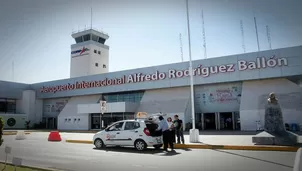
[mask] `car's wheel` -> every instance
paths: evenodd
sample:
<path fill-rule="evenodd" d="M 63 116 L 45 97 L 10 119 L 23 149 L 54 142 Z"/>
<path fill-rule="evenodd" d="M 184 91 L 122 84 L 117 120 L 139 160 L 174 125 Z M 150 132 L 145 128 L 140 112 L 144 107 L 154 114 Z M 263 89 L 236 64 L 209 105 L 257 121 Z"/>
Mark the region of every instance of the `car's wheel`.
<path fill-rule="evenodd" d="M 147 144 L 142 140 L 136 140 L 134 144 L 135 148 L 139 151 L 145 150 L 147 148 Z"/>
<path fill-rule="evenodd" d="M 100 139 L 99 138 L 95 140 L 94 143 L 95 147 L 98 149 L 105 147 L 104 146 L 104 142 Z"/>
<path fill-rule="evenodd" d="M 162 147 L 162 144 L 157 144 L 159 145 L 154 145 L 153 147 L 158 150 L 159 149 Z"/>

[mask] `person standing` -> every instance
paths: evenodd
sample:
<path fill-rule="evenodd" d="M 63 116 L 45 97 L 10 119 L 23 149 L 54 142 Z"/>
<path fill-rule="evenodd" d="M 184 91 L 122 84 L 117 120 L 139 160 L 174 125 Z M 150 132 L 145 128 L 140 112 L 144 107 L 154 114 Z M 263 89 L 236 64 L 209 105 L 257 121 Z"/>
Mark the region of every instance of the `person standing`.
<path fill-rule="evenodd" d="M 171 117 L 168 117 L 167 120 L 170 132 L 170 136 L 172 136 L 170 138 L 172 139 L 172 143 L 175 143 L 176 141 L 176 137 L 175 139 L 176 135 L 175 137 L 176 132 L 175 134 L 174 124 L 173 121 Z"/>
<path fill-rule="evenodd" d="M 232 129 L 232 118 L 228 117 L 226 120 L 227 125 L 227 129 Z"/>
<path fill-rule="evenodd" d="M 168 152 L 168 144 L 169 144 L 171 149 L 173 150 L 174 148 L 173 144 L 170 137 L 171 137 L 170 134 L 168 123 L 166 122 L 162 116 L 159 116 L 159 121 L 160 119 L 159 126 L 157 129 L 157 131 L 161 130 L 163 135 L 164 149 L 164 151 Z"/>
<path fill-rule="evenodd" d="M 185 143 L 184 139 L 183 130 L 183 124 L 182 120 L 179 119 L 178 115 L 174 115 L 174 126 L 177 138 L 177 142 L 179 145 L 182 141 L 183 145 Z"/>

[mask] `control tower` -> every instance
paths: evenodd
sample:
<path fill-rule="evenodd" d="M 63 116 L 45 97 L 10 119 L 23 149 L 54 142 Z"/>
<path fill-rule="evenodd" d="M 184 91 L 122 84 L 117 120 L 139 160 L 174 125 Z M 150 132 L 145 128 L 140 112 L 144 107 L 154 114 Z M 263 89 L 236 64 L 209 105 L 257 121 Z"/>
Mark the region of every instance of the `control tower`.
<path fill-rule="evenodd" d="M 70 74 L 70 78 L 77 77 L 92 75 L 106 73 L 109 71 L 109 46 L 105 45 L 105 41 L 110 37 L 108 35 L 99 31 L 92 29 L 87 29 L 87 30 L 76 32 L 71 35 L 75 40 L 76 43 L 71 45 L 71 57 Z"/>

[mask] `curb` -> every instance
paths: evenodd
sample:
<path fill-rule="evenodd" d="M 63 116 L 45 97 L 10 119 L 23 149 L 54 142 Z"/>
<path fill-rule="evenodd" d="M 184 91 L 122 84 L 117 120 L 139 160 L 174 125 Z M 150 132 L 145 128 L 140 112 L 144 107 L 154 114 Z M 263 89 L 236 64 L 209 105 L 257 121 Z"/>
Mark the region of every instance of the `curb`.
<path fill-rule="evenodd" d="M 300 147 L 282 146 L 248 146 L 230 145 L 208 145 L 182 144 L 177 144 L 176 143 L 175 148 L 179 148 L 184 149 L 184 148 L 201 149 L 211 149 L 230 150 L 238 150 L 255 151 L 275 151 L 292 152 L 296 152 L 299 148 Z"/>
<path fill-rule="evenodd" d="M 211 149 L 230 150 L 238 150 L 257 151 L 274 151 L 293 152 L 298 152 L 296 151 L 300 148 L 299 147 L 289 146 L 246 146 L 228 145 L 212 145 L 194 144 L 175 144 L 174 148 L 177 149 L 185 149 L 189 148 L 194 149 Z M 93 142 L 89 140 L 66 140 L 67 143 L 72 143 L 89 144 L 93 144 Z"/>
<path fill-rule="evenodd" d="M 16 132 L 3 132 L 3 135 L 16 135 L 18 133 Z M 31 133 L 29 132 L 25 132 L 25 135 L 29 135 Z"/>
<path fill-rule="evenodd" d="M 89 140 L 68 140 L 67 138 L 66 142 L 69 143 L 74 143 L 87 144 L 93 144 L 93 142 Z"/>
<path fill-rule="evenodd" d="M 59 171 L 57 170 L 48 168 L 44 168 L 32 166 L 24 165 L 20 165 L 22 166 L 18 166 L 16 167 L 22 168 L 35 170 L 44 171 Z M 7 161 L 6 165 L 13 166 L 14 166 L 12 163 L 8 162 Z M 0 164 L 5 164 L 5 162 L 4 161 L 0 161 Z"/>

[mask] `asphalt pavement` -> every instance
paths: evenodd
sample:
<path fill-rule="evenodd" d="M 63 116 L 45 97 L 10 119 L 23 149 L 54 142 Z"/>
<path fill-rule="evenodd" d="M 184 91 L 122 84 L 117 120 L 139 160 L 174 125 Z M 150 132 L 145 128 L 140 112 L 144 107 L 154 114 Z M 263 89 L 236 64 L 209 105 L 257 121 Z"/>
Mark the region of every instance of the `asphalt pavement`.
<path fill-rule="evenodd" d="M 5 160 L 4 147 L 7 145 L 12 147 L 12 153 L 7 157 L 10 162 L 13 156 L 22 158 L 25 165 L 31 165 L 41 167 L 52 168 L 60 170 L 77 171 L 97 171 L 101 170 L 108 171 L 126 170 L 137 171 L 179 170 L 192 171 L 217 171 L 221 170 L 226 171 L 265 171 L 269 170 L 280 171 L 292 171 L 294 162 L 295 154 L 291 152 L 235 151 L 216 150 L 188 149 L 177 149 L 176 151 L 167 153 L 150 148 L 146 151 L 142 152 L 138 152 L 134 149 L 130 148 L 108 148 L 100 150 L 96 150 L 93 145 L 87 144 L 77 144 L 61 142 L 47 142 L 47 134 L 43 133 L 32 133 L 24 140 L 14 140 L 15 136 L 4 136 L 4 144 L 0 148 L 0 160 Z"/>

